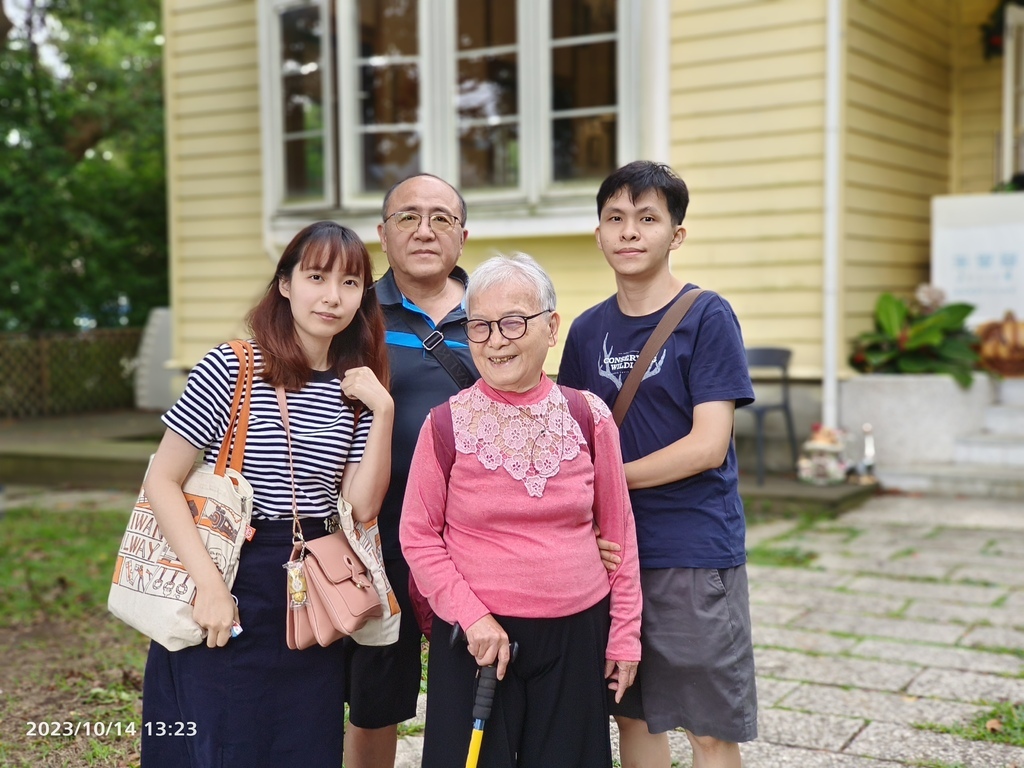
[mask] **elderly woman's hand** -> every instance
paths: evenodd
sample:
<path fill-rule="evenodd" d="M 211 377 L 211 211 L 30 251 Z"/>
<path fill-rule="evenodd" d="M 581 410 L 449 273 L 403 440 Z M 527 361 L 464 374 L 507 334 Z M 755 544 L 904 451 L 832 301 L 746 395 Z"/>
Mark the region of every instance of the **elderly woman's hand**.
<path fill-rule="evenodd" d="M 614 542 L 601 538 L 600 530 L 596 522 L 593 525 L 593 529 L 600 555 L 602 559 L 602 563 L 608 572 L 613 573 L 621 562 L 621 557 L 616 553 L 621 551 L 621 546 Z"/>
<path fill-rule="evenodd" d="M 510 657 L 510 644 L 508 636 L 500 625 L 491 614 L 487 614 L 472 624 L 466 631 L 467 647 L 479 666 L 488 666 L 496 663 L 497 671 L 497 679 L 503 679 Z"/>
<path fill-rule="evenodd" d="M 610 681 L 608 687 L 615 692 L 615 703 L 620 702 L 626 690 L 635 680 L 638 662 L 634 661 L 621 661 L 606 659 L 605 676 Z"/>

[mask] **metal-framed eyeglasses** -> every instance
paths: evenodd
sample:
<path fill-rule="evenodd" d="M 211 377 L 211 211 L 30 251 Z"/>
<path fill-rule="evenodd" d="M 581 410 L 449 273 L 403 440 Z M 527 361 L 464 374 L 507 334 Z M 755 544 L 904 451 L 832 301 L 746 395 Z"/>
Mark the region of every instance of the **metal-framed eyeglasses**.
<path fill-rule="evenodd" d="M 384 219 L 385 224 L 389 219 L 393 219 L 399 231 L 412 232 L 417 230 L 424 215 L 414 211 L 397 211 Z M 428 215 L 428 224 L 433 233 L 447 233 L 459 225 L 461 221 L 456 217 L 446 213 L 436 212 Z"/>
<path fill-rule="evenodd" d="M 492 332 L 492 326 L 496 325 L 501 336 L 510 341 L 520 339 L 526 334 L 529 321 L 543 314 L 555 311 L 552 309 L 547 309 L 529 316 L 511 315 L 503 317 L 498 320 L 465 320 L 464 324 L 469 340 L 478 343 L 488 342 Z"/>

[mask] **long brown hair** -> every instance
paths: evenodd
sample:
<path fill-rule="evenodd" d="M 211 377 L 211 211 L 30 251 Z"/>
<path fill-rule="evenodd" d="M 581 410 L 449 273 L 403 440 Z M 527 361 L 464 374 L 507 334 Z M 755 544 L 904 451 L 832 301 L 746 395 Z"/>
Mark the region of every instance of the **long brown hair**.
<path fill-rule="evenodd" d="M 298 340 L 289 300 L 280 293 L 279 282 L 290 279 L 296 267 L 331 270 L 340 258 L 344 271 L 362 277 L 363 291 L 360 306 L 349 325 L 333 337 L 328 352 L 328 363 L 340 380 L 348 368 L 368 366 L 385 387 L 389 387 L 389 367 L 385 341 L 385 324 L 382 310 L 373 289 L 372 262 L 364 243 L 352 230 L 334 222 L 320 221 L 309 225 L 297 233 L 285 249 L 262 299 L 247 315 L 248 325 L 262 353 L 263 363 L 260 375 L 271 386 L 283 385 L 287 390 L 298 391 L 309 381 L 310 367 L 304 351 Z"/>

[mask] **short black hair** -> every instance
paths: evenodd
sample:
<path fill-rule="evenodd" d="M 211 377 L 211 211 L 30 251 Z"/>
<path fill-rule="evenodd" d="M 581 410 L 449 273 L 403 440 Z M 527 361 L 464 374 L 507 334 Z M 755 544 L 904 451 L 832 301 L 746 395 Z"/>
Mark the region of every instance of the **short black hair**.
<path fill-rule="evenodd" d="M 599 218 L 607 201 L 624 189 L 628 190 L 630 200 L 635 203 L 636 199 L 653 190 L 661 193 L 665 198 L 670 215 L 674 224 L 679 226 L 685 217 L 689 199 L 689 194 L 686 184 L 668 165 L 651 161 L 639 160 L 627 164 L 615 171 L 603 181 L 597 194 L 597 207 Z"/>
<path fill-rule="evenodd" d="M 386 219 L 388 215 L 387 211 L 390 199 L 397 188 L 406 182 L 412 179 L 422 177 L 434 178 L 448 186 L 456 194 L 460 208 L 460 221 L 462 226 L 465 227 L 467 215 L 467 209 L 465 200 L 459 191 L 450 183 L 438 176 L 425 172 L 421 172 L 406 177 L 392 185 L 386 193 L 383 200 L 382 207 L 382 219 Z"/>

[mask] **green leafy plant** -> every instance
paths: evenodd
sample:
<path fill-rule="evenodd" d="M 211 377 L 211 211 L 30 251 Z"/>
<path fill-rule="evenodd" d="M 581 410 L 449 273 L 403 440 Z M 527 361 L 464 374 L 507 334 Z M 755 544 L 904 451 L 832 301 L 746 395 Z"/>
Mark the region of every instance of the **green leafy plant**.
<path fill-rule="evenodd" d="M 868 373 L 944 373 L 953 376 L 960 385 L 966 388 L 972 384 L 972 373 L 978 362 L 978 339 L 964 324 L 974 308 L 971 304 L 959 303 L 940 305 L 935 299 L 938 292 L 925 286 L 917 293 L 933 300 L 910 303 L 889 293 L 882 294 L 876 304 L 874 316 L 875 330 L 860 334 L 855 340 L 850 363 L 855 370 Z"/>

